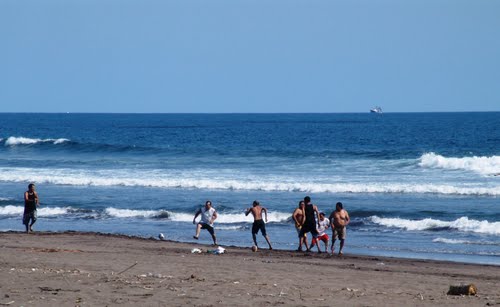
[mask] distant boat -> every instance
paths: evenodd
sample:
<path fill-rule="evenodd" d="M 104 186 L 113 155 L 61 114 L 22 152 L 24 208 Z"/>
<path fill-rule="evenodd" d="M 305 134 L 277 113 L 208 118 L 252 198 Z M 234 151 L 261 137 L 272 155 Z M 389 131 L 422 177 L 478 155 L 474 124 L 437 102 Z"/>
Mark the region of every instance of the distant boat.
<path fill-rule="evenodd" d="M 370 113 L 383 113 L 382 110 L 382 108 L 378 106 L 375 107 L 371 109 L 370 108 Z"/>

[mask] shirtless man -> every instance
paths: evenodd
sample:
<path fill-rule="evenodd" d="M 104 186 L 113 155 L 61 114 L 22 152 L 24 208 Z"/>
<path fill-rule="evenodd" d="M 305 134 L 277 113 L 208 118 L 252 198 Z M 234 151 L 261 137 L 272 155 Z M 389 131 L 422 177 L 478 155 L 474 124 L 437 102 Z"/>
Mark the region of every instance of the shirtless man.
<path fill-rule="evenodd" d="M 332 255 L 334 252 L 334 244 L 337 237 L 340 241 L 339 257 L 343 255 L 343 250 L 346 234 L 346 227 L 349 223 L 350 219 L 349 215 L 347 211 L 343 209 L 343 205 L 340 201 L 336 205 L 336 210 L 332 212 L 329 219 L 332 227 L 332 238 L 331 249 Z"/>
<path fill-rule="evenodd" d="M 305 221 L 305 201 L 301 200 L 298 205 L 298 206 L 294 211 L 292 215 L 292 217 L 295 223 L 295 227 L 298 235 L 299 234 L 302 227 L 302 225 Z M 300 237 L 299 238 L 299 246 L 298 250 L 301 250 L 302 248 Z"/>
<path fill-rule="evenodd" d="M 257 235 L 259 229 L 266 240 L 269 246 L 269 249 L 272 250 L 272 247 L 269 238 L 269 236 L 267 235 L 264 221 L 262 219 L 262 212 L 264 212 L 265 216 L 265 222 L 269 221 L 268 220 L 267 215 L 267 209 L 261 206 L 259 202 L 256 199 L 253 203 L 253 207 L 249 208 L 246 209 L 245 215 L 248 216 L 248 214 L 252 213 L 254 220 L 252 228 L 252 235 L 255 246 L 258 246 L 256 238 L 256 233 Z"/>

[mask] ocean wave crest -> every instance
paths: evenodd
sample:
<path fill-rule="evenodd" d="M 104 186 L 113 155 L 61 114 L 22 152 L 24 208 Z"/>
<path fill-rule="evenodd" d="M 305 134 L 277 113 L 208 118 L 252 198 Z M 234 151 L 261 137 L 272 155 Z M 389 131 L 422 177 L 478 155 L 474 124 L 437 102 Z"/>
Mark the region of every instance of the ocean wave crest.
<path fill-rule="evenodd" d="M 437 230 L 443 230 L 450 229 L 465 232 L 470 232 L 494 235 L 500 235 L 500 222 L 493 222 L 474 220 L 467 217 L 462 217 L 453 221 L 445 221 L 428 218 L 420 220 L 413 220 L 397 218 L 382 218 L 377 216 L 369 217 L 371 222 L 387 227 L 391 227 L 404 229 L 412 231 Z"/>
<path fill-rule="evenodd" d="M 420 160 L 419 165 L 424 168 L 435 168 L 453 170 L 463 170 L 470 171 L 484 175 L 495 175 L 500 174 L 500 156 L 482 157 L 463 157 L 461 158 L 445 157 L 432 152 L 423 154 L 419 159 Z"/>
<path fill-rule="evenodd" d="M 51 143 L 55 145 L 60 144 L 67 142 L 69 142 L 69 140 L 64 138 L 52 139 L 43 139 L 33 138 L 19 137 L 15 137 L 11 136 L 5 140 L 5 146 L 27 145 L 31 145 L 41 143 Z"/>
<path fill-rule="evenodd" d="M 55 216 L 68 214 L 72 209 L 69 207 L 41 207 L 37 209 L 38 216 L 41 217 Z M 17 216 L 15 215 L 21 216 L 24 212 L 24 206 L 18 206 L 8 205 L 0 208 L 0 216 Z"/>
<path fill-rule="evenodd" d="M 330 183 L 322 181 L 313 181 L 303 182 L 287 177 L 253 178 L 243 176 L 237 179 L 227 178 L 202 178 L 208 174 L 197 175 L 188 172 L 172 176 L 163 171 L 153 170 L 140 171 L 133 169 L 107 170 L 100 170 L 92 171 L 80 169 L 49 169 L 27 168 L 0 168 L 0 181 L 9 182 L 32 182 L 59 185 L 88 186 L 115 186 L 138 187 L 220 190 L 241 190 L 275 192 L 332 193 L 371 193 L 418 194 L 466 195 L 483 196 L 500 196 L 500 185 L 495 182 L 491 182 L 487 185 L 482 184 L 458 183 L 451 184 L 445 183 L 440 184 L 413 182 L 404 183 L 396 182 L 356 182 L 352 183 L 346 182 Z"/>
<path fill-rule="evenodd" d="M 156 218 L 160 217 L 167 218 L 172 221 L 179 222 L 186 222 L 190 223 L 193 221 L 194 213 L 175 212 L 164 210 L 145 210 L 123 209 L 119 209 L 111 207 L 105 208 L 105 213 L 109 216 L 119 218 Z M 219 213 L 215 223 L 222 224 L 249 223 L 253 222 L 253 219 L 251 215 L 245 216 L 242 210 L 242 213 Z M 268 222 L 287 222 L 291 215 L 290 213 L 274 212 L 268 212 Z M 196 221 L 200 221 L 198 216 Z"/>

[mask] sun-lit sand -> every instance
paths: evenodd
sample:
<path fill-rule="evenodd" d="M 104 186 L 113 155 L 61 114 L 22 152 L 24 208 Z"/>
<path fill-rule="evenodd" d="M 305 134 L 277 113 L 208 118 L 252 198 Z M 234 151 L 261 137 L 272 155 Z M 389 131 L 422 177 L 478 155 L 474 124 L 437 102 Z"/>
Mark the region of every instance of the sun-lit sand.
<path fill-rule="evenodd" d="M 40 233 L 28 234 L 16 232 L 0 233 L 0 305 L 23 306 L 178 306 L 186 305 L 201 306 L 266 306 L 270 305 L 299 306 L 370 306 L 445 305 L 480 306 L 500 304 L 500 266 L 478 265 L 457 263 L 349 255 L 348 250 L 344 258 L 322 254 L 260 249 L 255 253 L 249 248 L 226 247 L 226 254 L 217 255 L 206 252 L 210 246 L 92 233 Z M 478 296 L 447 296 L 448 286 L 474 283 L 478 289 Z M 194 247 L 201 249 L 201 254 L 190 253 Z"/>

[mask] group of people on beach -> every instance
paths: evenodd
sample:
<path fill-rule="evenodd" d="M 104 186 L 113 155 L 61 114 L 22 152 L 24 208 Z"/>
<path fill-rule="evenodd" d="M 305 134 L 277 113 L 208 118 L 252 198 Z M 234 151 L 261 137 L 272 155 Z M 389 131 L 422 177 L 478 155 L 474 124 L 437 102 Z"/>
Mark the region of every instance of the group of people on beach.
<path fill-rule="evenodd" d="M 339 201 L 336 205 L 336 209 L 326 218 L 324 212 L 320 212 L 317 206 L 311 203 L 311 199 L 308 195 L 299 203 L 292 216 L 298 236 L 299 244 L 297 251 L 304 251 L 309 252 L 316 245 L 319 254 L 322 252 L 320 248 L 320 242 L 324 242 L 324 252 L 328 252 L 328 246 L 330 239 L 325 230 L 332 227 L 331 253 L 334 254 L 334 245 L 336 240 L 340 239 L 340 247 L 338 255 L 342 255 L 346 234 L 346 227 L 350 220 L 348 212 L 343 208 L 343 204 Z M 193 222 L 196 226 L 196 232 L 193 238 L 198 240 L 201 230 L 205 229 L 210 233 L 214 245 L 218 245 L 217 239 L 213 225 L 218 216 L 212 202 L 208 200 L 194 215 Z M 257 235 L 259 231 L 266 241 L 271 251 L 272 249 L 271 242 L 266 230 L 266 223 L 268 222 L 267 209 L 260 204 L 256 199 L 250 208 L 245 209 L 245 216 L 252 214 L 254 220 L 251 232 L 255 248 L 258 248 Z M 33 231 L 33 225 L 37 219 L 37 208 L 39 205 L 39 198 L 35 188 L 35 184 L 30 183 L 27 190 L 24 194 L 24 204 L 23 223 L 26 228 L 26 232 L 29 233 Z M 312 240 L 309 245 L 307 238 L 307 233 L 311 233 Z M 197 216 L 201 216 L 200 220 L 196 222 Z"/>
<path fill-rule="evenodd" d="M 341 202 L 336 203 L 336 209 L 326 218 L 324 212 L 320 212 L 317 206 L 311 203 L 311 198 L 307 195 L 299 204 L 292 214 L 299 241 L 299 245 L 297 251 L 303 251 L 310 252 L 313 247 L 317 247 L 318 253 L 322 252 L 320 248 L 320 242 L 324 242 L 324 252 L 328 253 L 328 246 L 330 239 L 326 231 L 330 226 L 332 229 L 332 237 L 330 249 L 333 255 L 336 240 L 340 240 L 339 256 L 343 255 L 343 251 L 346 235 L 346 227 L 349 223 L 350 219 L 348 212 L 343 207 Z M 193 222 L 196 226 L 196 233 L 193 239 L 198 239 L 200 234 L 201 229 L 206 229 L 212 237 L 214 246 L 218 244 L 213 225 L 214 222 L 217 218 L 217 213 L 211 201 L 206 201 L 205 205 L 195 212 Z M 251 232 L 255 248 L 258 246 L 257 239 L 257 235 L 260 230 L 268 245 L 270 250 L 272 250 L 272 246 L 264 224 L 268 222 L 267 211 L 257 200 L 253 202 L 252 207 L 245 209 L 245 215 L 247 216 L 251 213 L 254 219 Z M 307 237 L 307 233 L 311 233 L 312 239 L 311 244 L 308 243 Z M 196 218 L 201 215 L 201 218 L 197 223 Z M 263 214 L 265 219 L 264 223 Z"/>

